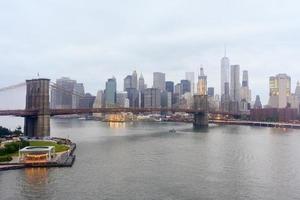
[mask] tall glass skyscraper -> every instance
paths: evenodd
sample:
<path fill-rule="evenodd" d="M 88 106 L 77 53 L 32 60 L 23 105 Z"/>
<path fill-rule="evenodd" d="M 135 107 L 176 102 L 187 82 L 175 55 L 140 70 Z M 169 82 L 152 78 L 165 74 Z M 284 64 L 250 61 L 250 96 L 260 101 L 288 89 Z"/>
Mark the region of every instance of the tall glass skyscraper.
<path fill-rule="evenodd" d="M 116 93 L 117 83 L 115 77 L 113 77 L 107 80 L 109 81 L 106 82 L 105 93 L 105 103 L 106 107 L 114 107 L 116 103 Z"/>
<path fill-rule="evenodd" d="M 225 83 L 229 83 L 229 75 L 230 61 L 228 57 L 226 57 L 226 48 L 225 50 L 224 56 L 221 60 L 221 88 L 220 86 L 221 90 L 221 95 L 224 95 L 225 93 Z"/>

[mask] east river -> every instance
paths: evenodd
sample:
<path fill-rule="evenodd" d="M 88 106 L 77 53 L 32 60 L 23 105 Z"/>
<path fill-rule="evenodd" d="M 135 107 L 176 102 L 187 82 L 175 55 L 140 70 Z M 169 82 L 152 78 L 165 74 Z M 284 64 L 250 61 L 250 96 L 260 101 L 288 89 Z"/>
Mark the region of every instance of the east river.
<path fill-rule="evenodd" d="M 211 126 L 208 130 L 194 131 L 191 124 L 177 123 L 106 123 L 95 121 L 51 119 L 51 132 L 52 136 L 71 138 L 77 144 L 75 165 L 71 168 L 31 169 L 0 172 L 0 200 L 9 200 L 38 199 L 48 200 L 53 199 L 62 200 L 97 199 L 116 200 L 120 199 L 133 200 L 153 200 L 163 200 L 226 199 L 230 200 L 237 199 L 276 199 L 281 200 L 300 199 L 300 130 L 293 130 L 240 126 Z M 14 122 L 7 118 L 0 118 L 0 125 L 14 128 L 20 121 Z M 176 129 L 176 133 L 168 133 L 171 128 Z"/>

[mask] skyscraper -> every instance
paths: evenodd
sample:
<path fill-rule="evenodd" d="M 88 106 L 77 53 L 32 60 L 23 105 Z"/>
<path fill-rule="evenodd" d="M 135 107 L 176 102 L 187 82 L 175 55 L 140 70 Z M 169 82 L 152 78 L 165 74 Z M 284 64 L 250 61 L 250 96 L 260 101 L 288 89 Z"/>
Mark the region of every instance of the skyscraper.
<path fill-rule="evenodd" d="M 126 91 L 128 88 L 132 88 L 132 76 L 131 75 L 127 75 L 124 79 L 124 89 L 122 90 Z"/>
<path fill-rule="evenodd" d="M 207 77 L 204 73 L 204 71 L 202 67 L 200 69 L 200 75 L 198 77 L 197 92 L 198 95 L 206 95 L 207 93 Z"/>
<path fill-rule="evenodd" d="M 148 88 L 144 90 L 144 95 L 143 93 L 144 101 L 144 107 L 147 108 L 160 108 L 161 106 L 161 90 L 157 88 Z"/>
<path fill-rule="evenodd" d="M 230 91 L 229 87 L 229 83 L 227 82 L 225 82 L 224 87 L 224 93 L 225 94 L 221 95 L 221 111 L 225 112 L 229 112 L 230 110 L 230 100 L 229 89 Z"/>
<path fill-rule="evenodd" d="M 249 88 L 248 71 L 244 70 L 243 73 L 242 85 L 240 91 L 241 107 L 241 108 L 243 111 L 247 111 L 250 106 L 251 105 L 247 105 L 251 102 L 251 90 Z"/>
<path fill-rule="evenodd" d="M 166 90 L 165 89 L 165 74 L 160 72 L 154 72 L 153 75 L 153 88 L 157 88 L 161 90 L 162 91 Z"/>
<path fill-rule="evenodd" d="M 85 92 L 83 83 L 77 83 L 74 85 L 73 92 L 74 94 L 72 96 L 72 108 L 79 108 L 79 105 L 80 97 L 85 95 Z"/>
<path fill-rule="evenodd" d="M 126 104 L 128 100 L 128 105 L 129 103 L 127 92 L 117 92 L 116 97 L 116 105 L 119 107 L 129 107 L 129 105 L 127 106 Z"/>
<path fill-rule="evenodd" d="M 146 90 L 144 78 L 142 74 L 141 74 L 139 78 L 139 80 L 138 87 L 139 91 L 143 91 L 145 88 Z"/>
<path fill-rule="evenodd" d="M 214 97 L 214 87 L 208 87 L 207 91 L 207 95 L 210 97 Z"/>
<path fill-rule="evenodd" d="M 138 89 L 138 83 L 137 76 L 137 72 L 135 71 L 134 70 L 132 74 L 132 78 L 131 87 L 137 89 Z"/>
<path fill-rule="evenodd" d="M 129 102 L 129 107 L 134 108 L 138 108 L 139 106 L 139 91 L 137 89 L 133 88 L 129 88 L 125 91 L 127 91 Z"/>
<path fill-rule="evenodd" d="M 97 95 L 94 102 L 93 107 L 94 108 L 101 108 L 105 106 L 104 93 L 104 91 L 103 90 L 99 90 L 97 93 Z M 104 115 L 101 113 L 93 113 L 93 116 L 97 118 L 100 118 Z"/>
<path fill-rule="evenodd" d="M 115 77 L 113 77 L 107 80 L 109 81 L 106 82 L 105 93 L 105 103 L 106 107 L 114 107 L 116 103 L 116 93 L 117 83 Z"/>
<path fill-rule="evenodd" d="M 230 86 L 230 94 L 231 100 L 235 102 L 239 102 L 240 100 L 240 86 L 240 66 L 238 65 L 231 65 L 231 72 L 230 79 L 231 77 Z"/>
<path fill-rule="evenodd" d="M 295 90 L 295 94 L 298 99 L 299 103 L 300 101 L 300 83 L 298 80 L 297 85 Z"/>
<path fill-rule="evenodd" d="M 248 83 L 248 72 L 249 71 L 245 70 L 243 72 L 242 87 L 248 87 L 249 86 Z"/>
<path fill-rule="evenodd" d="M 52 87 L 51 92 L 51 108 L 64 109 L 77 108 L 79 104 L 79 96 L 80 95 L 84 96 L 84 88 L 82 92 L 80 86 L 84 87 L 82 86 L 84 85 L 77 85 L 77 81 L 66 77 L 62 77 L 62 78 L 56 80 L 56 87 Z M 76 96 L 75 96 L 71 93 L 74 93 L 79 94 Z"/>
<path fill-rule="evenodd" d="M 177 83 L 174 88 L 174 93 L 178 94 L 180 97 L 181 93 L 181 84 L 179 83 Z"/>
<path fill-rule="evenodd" d="M 86 93 L 83 97 L 80 97 L 79 106 L 79 108 L 93 108 L 93 105 L 96 97 L 91 95 L 90 93 Z"/>
<path fill-rule="evenodd" d="M 174 82 L 170 81 L 166 81 L 166 90 L 167 92 L 171 92 L 173 95 L 174 91 Z"/>
<path fill-rule="evenodd" d="M 194 79 L 195 75 L 194 72 L 186 72 L 185 75 L 185 79 L 189 81 L 190 81 L 191 87 L 191 93 L 194 94 L 195 92 L 195 83 Z"/>
<path fill-rule="evenodd" d="M 269 101 L 268 105 L 271 107 L 276 108 L 284 108 L 286 107 L 288 102 L 287 99 L 291 94 L 291 79 L 288 75 L 284 74 L 279 74 L 275 76 L 271 76 L 269 79 L 269 87 L 270 91 L 269 96 Z"/>
<path fill-rule="evenodd" d="M 226 57 L 226 49 L 225 47 L 224 56 L 221 60 L 221 95 L 225 94 L 225 83 L 229 83 L 229 75 L 230 61 L 228 57 Z"/>
<path fill-rule="evenodd" d="M 186 93 L 190 93 L 191 91 L 191 84 L 189 80 L 181 80 L 180 85 L 180 94 L 183 95 Z"/>

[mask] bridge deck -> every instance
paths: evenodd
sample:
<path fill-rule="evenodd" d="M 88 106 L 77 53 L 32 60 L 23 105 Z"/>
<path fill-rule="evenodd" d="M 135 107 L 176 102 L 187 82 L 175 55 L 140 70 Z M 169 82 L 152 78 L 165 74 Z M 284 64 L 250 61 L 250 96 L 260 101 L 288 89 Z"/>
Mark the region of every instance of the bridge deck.
<path fill-rule="evenodd" d="M 49 114 L 50 116 L 61 115 L 80 114 L 97 113 L 117 113 L 124 112 L 141 113 L 162 112 L 173 112 L 171 113 L 180 112 L 193 114 L 196 113 L 201 113 L 205 112 L 203 110 L 189 109 L 183 109 L 161 108 L 92 108 L 90 109 L 51 109 L 49 110 Z M 34 116 L 38 115 L 38 110 L 0 110 L 0 116 L 6 116 L 8 115 L 25 117 L 28 116 Z M 224 112 L 211 112 L 211 111 L 208 113 L 212 114 L 231 115 L 239 115 L 239 114 Z"/>

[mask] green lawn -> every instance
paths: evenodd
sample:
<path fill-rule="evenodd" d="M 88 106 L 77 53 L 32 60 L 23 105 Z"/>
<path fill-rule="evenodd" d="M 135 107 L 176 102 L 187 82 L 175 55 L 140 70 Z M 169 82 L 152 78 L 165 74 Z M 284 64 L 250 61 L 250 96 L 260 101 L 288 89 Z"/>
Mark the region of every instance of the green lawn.
<path fill-rule="evenodd" d="M 65 145 L 58 144 L 54 142 L 48 141 L 30 141 L 29 144 L 30 142 L 30 146 L 55 146 L 55 152 L 63 152 L 69 150 L 69 147 Z"/>
<path fill-rule="evenodd" d="M 58 144 L 54 142 L 48 141 L 40 141 L 36 140 L 38 141 L 29 141 L 29 145 L 32 146 L 54 146 L 55 148 L 55 152 L 63 152 L 69 150 L 69 147 L 65 145 Z M 19 151 L 17 150 L 16 152 L 3 155 L 4 156 L 17 157 L 19 155 Z M 1 155 L 0 161 L 0 163 L 3 159 Z"/>

